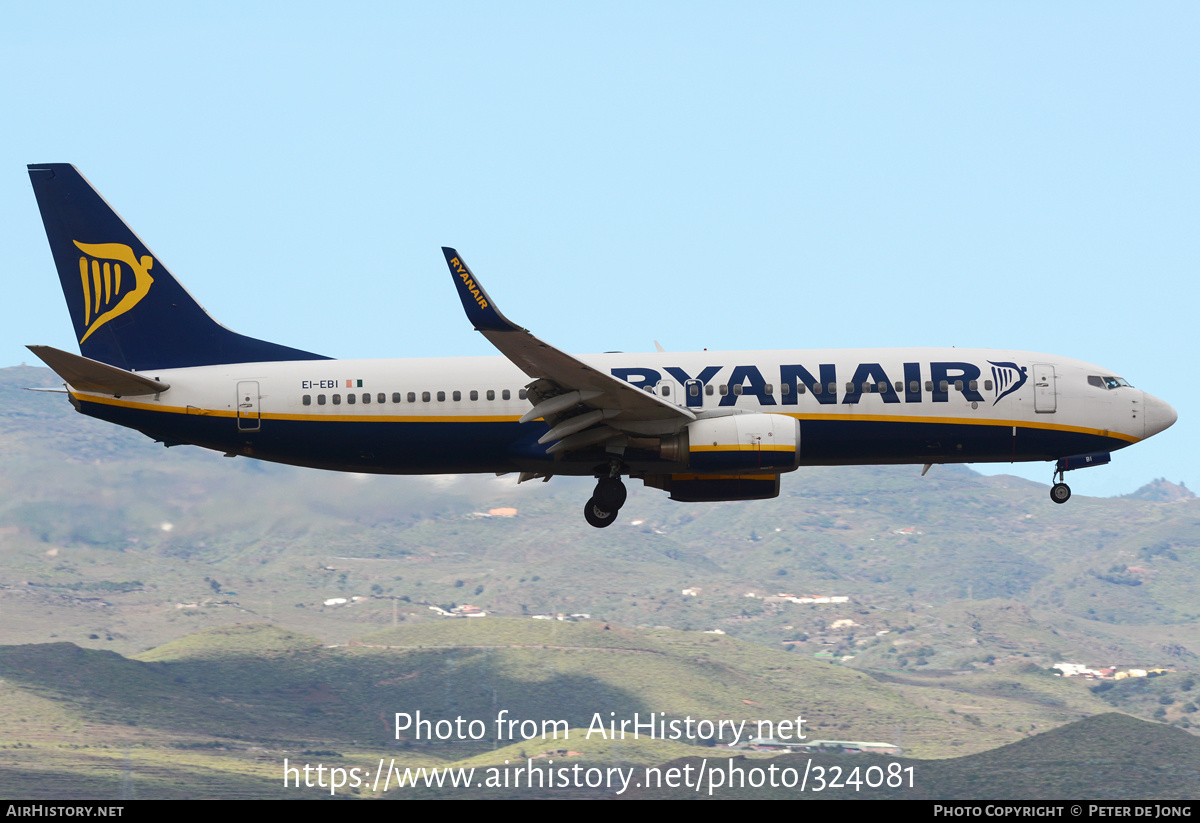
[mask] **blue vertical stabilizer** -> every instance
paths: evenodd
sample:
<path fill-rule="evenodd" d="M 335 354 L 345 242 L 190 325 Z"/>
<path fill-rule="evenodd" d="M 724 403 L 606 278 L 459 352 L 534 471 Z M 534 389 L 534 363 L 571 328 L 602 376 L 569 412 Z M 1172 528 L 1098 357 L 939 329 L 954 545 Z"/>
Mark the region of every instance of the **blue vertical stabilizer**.
<path fill-rule="evenodd" d="M 128 370 L 161 369 L 250 362 L 329 359 L 319 355 L 237 334 L 218 323 L 201 307 L 73 165 L 67 164 L 36 164 L 28 168 L 82 356 Z"/>

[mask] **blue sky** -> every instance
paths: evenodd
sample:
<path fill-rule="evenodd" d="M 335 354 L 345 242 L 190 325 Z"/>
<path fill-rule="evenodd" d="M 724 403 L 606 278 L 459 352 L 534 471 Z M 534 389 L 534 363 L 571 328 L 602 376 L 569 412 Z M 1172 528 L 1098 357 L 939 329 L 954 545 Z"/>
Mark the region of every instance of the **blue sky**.
<path fill-rule="evenodd" d="M 570 352 L 652 350 L 655 338 L 672 350 L 951 345 L 1038 350 L 1096 362 L 1176 406 L 1181 421 L 1163 435 L 1115 455 L 1112 465 L 1068 477 L 1078 494 L 1121 494 L 1159 476 L 1200 488 L 1194 423 L 1200 386 L 1187 379 L 1196 351 L 1200 168 L 1200 7 L 1194 4 L 1018 3 L 500 4 L 5 4 L 0 11 L 0 158 L 0 210 L 8 252 L 0 366 L 31 360 L 24 343 L 75 346 L 25 169 L 30 162 L 74 162 L 216 318 L 238 331 L 342 358 L 492 353 L 463 317 L 438 247 L 456 245 L 508 316 Z M 1047 482 L 1048 465 L 1017 472 Z"/>

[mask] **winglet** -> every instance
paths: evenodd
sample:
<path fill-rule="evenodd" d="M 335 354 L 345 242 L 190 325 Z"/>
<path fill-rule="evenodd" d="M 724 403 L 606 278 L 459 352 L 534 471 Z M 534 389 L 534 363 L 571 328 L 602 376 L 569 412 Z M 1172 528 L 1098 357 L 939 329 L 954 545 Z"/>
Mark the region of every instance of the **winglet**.
<path fill-rule="evenodd" d="M 469 319 L 477 331 L 512 331 L 521 329 L 510 321 L 499 311 L 478 280 L 453 248 L 443 247 L 442 249 L 456 285 L 462 304 Z"/>

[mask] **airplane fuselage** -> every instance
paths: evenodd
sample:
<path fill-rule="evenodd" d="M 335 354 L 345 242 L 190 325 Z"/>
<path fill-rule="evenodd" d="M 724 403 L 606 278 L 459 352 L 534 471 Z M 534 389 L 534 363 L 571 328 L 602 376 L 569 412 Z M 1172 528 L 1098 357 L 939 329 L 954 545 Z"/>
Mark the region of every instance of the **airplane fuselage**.
<path fill-rule="evenodd" d="M 43 346 L 29 347 L 61 376 L 78 411 L 144 432 L 167 445 L 192 444 L 236 455 L 322 469 L 393 474 L 519 472 L 522 480 L 557 475 L 595 476 L 597 485 L 583 512 L 592 526 L 611 526 L 628 495 L 621 477 L 633 477 L 684 502 L 764 499 L 780 494 L 780 475 L 804 465 L 1056 461 L 1051 499 L 1062 504 L 1071 497 L 1063 473 L 1109 462 L 1109 453 L 1161 431 L 1176 421 L 1174 409 L 1107 370 L 1060 356 L 1005 350 L 925 348 L 570 355 L 507 319 L 454 248 L 441 249 L 467 319 L 504 357 L 345 361 L 235 333 L 212 319 L 87 181 L 70 164 L 38 164 L 28 168 L 81 355 Z"/>
<path fill-rule="evenodd" d="M 1113 451 L 1143 439 L 1168 424 L 1165 411 L 1156 419 L 1155 399 L 1128 385 L 1110 387 L 1112 372 L 1084 362 L 1051 355 L 1003 350 L 921 349 L 605 354 L 581 356 L 586 363 L 703 416 L 745 413 L 781 414 L 800 420 L 799 465 L 1049 461 L 1065 455 Z M 537 441 L 549 428 L 543 421 L 517 422 L 531 408 L 523 389 L 530 379 L 504 357 L 468 357 L 383 360 L 329 360 L 233 364 L 144 372 L 171 386 L 161 394 L 128 398 L 74 391 L 76 406 L 89 415 L 138 429 L 171 445 L 183 443 L 285 463 L 328 469 L 401 474 L 526 471 L 591 475 L 604 450 L 578 452 L 556 459 Z M 624 458 L 632 473 L 686 470 L 686 465 L 632 448 Z"/>

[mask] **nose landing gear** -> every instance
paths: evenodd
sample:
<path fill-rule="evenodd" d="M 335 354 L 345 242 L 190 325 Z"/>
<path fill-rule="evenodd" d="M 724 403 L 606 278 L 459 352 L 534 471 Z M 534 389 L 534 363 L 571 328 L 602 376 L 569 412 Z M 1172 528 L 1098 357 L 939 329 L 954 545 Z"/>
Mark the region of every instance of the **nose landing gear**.
<path fill-rule="evenodd" d="M 1071 491 L 1068 485 L 1063 482 L 1065 471 L 1104 465 L 1110 462 L 1110 454 L 1106 452 L 1094 452 L 1085 454 L 1059 458 L 1056 463 L 1053 478 L 1057 480 L 1050 490 L 1050 498 L 1057 504 L 1063 504 L 1071 498 Z"/>

